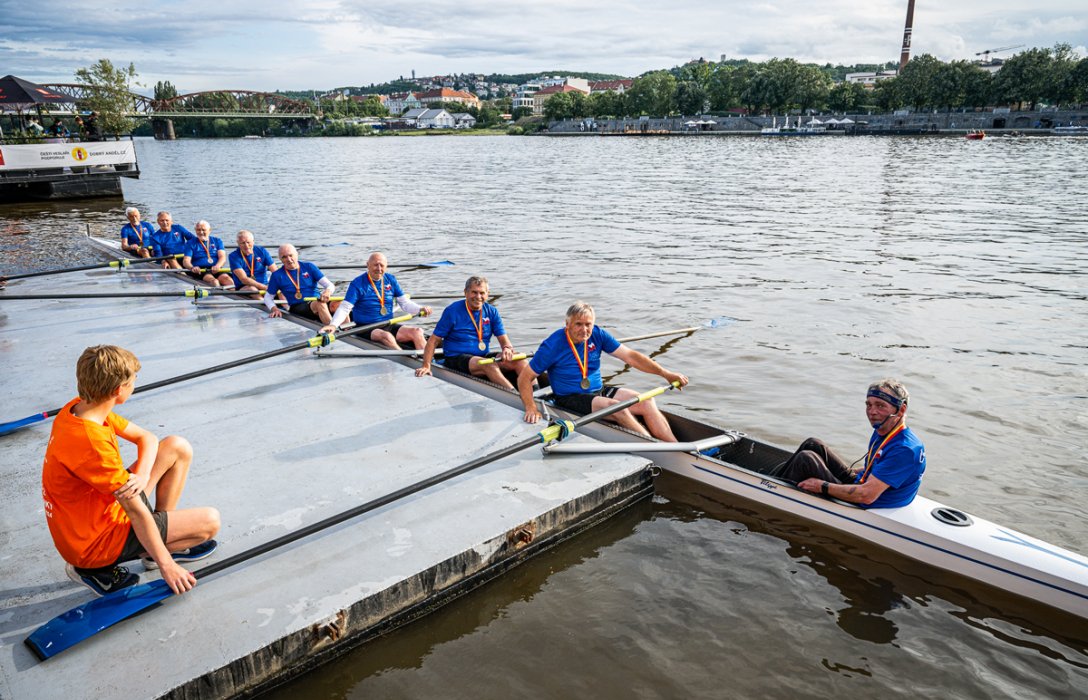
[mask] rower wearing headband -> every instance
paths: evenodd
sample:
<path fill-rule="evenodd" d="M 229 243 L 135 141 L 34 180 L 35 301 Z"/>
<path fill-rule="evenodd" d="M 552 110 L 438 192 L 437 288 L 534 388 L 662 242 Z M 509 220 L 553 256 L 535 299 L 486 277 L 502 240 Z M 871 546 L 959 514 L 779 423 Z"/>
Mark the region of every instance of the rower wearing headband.
<path fill-rule="evenodd" d="M 774 476 L 796 483 L 801 489 L 868 507 L 899 507 L 909 504 L 917 493 L 926 465 L 925 450 L 921 441 L 905 424 L 909 395 L 904 385 L 896 379 L 884 379 L 869 386 L 866 397 L 866 414 L 873 431 L 866 454 L 853 465 L 847 464 L 817 438 L 806 439 L 787 462 L 777 469 Z"/>
<path fill-rule="evenodd" d="M 518 388 L 525 408 L 524 421 L 536 423 L 542 417 L 534 402 L 532 383 L 542 372 L 548 372 L 556 406 L 578 414 L 586 414 L 638 395 L 635 391 L 603 384 L 600 369 L 601 353 L 606 352 L 642 372 L 659 375 L 669 382 L 679 382 L 681 387 L 689 383 L 686 376 L 666 369 L 647 356 L 620 343 L 607 331 L 595 325 L 595 312 L 589 304 L 578 301 L 568 308 L 565 326 L 545 339 L 527 366 L 518 375 Z M 636 404 L 607 418 L 634 432 L 651 435 L 659 440 L 673 442 L 677 441 L 667 421 L 652 399 Z"/>

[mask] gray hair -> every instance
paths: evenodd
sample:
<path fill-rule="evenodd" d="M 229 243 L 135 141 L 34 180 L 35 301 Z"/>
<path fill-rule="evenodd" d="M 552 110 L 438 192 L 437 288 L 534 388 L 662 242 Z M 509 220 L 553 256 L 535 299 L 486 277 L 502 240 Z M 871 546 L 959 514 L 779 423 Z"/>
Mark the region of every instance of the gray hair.
<path fill-rule="evenodd" d="M 467 291 L 474 286 L 481 285 L 489 289 L 489 283 L 486 277 L 475 275 L 468 278 L 465 284 L 464 291 Z"/>
<path fill-rule="evenodd" d="M 139 212 L 138 208 L 134 207 L 128 207 L 125 211 L 125 216 L 127 217 L 131 214 L 135 212 L 138 216 L 140 212 Z"/>
<path fill-rule="evenodd" d="M 566 313 L 566 320 L 568 321 L 584 315 L 589 315 L 595 317 L 595 311 L 591 305 L 583 301 L 580 300 L 573 303 L 568 309 Z"/>
<path fill-rule="evenodd" d="M 244 235 L 248 237 L 251 240 L 255 240 L 254 235 L 248 230 L 243 229 L 238 232 L 237 236 L 240 237 Z"/>
<path fill-rule="evenodd" d="M 873 396 L 887 400 L 879 394 L 883 394 L 889 397 L 893 397 L 897 401 L 887 401 L 898 409 L 897 402 L 903 406 L 907 405 L 909 401 L 909 393 L 902 382 L 894 378 L 885 378 L 869 385 L 867 392 L 867 396 Z"/>
<path fill-rule="evenodd" d="M 194 229 L 199 227 L 203 225 L 203 226 L 207 227 L 210 231 L 211 227 L 209 223 L 205 220 L 198 220 L 194 226 Z"/>
<path fill-rule="evenodd" d="M 164 216 L 164 215 L 171 218 L 172 220 L 172 215 L 170 212 L 166 211 L 159 211 L 157 214 L 156 218 L 158 218 Z"/>

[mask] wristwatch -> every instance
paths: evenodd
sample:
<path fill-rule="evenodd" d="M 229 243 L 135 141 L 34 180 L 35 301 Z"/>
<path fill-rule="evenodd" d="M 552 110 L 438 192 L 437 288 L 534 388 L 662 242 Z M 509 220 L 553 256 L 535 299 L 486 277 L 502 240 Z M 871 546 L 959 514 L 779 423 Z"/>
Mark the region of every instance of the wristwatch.
<path fill-rule="evenodd" d="M 821 492 L 823 496 L 828 496 L 829 482 L 823 481 L 821 485 Z"/>

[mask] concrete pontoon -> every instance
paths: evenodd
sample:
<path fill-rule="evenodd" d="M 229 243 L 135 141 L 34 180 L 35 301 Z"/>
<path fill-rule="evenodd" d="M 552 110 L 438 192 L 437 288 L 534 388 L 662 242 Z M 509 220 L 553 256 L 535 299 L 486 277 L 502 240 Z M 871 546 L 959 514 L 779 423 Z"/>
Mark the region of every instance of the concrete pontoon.
<path fill-rule="evenodd" d="M 30 631 L 94 595 L 67 579 L 46 527 L 40 492 L 40 468 L 51 422 L 43 422 L 3 437 L 0 597 L 0 698 L 149 697 L 229 697 L 269 686 L 473 588 L 519 561 L 651 494 L 652 484 L 646 458 L 611 455 L 543 456 L 538 448 L 527 450 L 199 582 L 195 590 L 98 634 L 42 663 L 22 643 Z M 308 350 L 298 352 L 134 396 L 118 412 L 161 436 L 180 433 L 193 443 L 196 457 L 181 506 L 212 505 L 222 512 L 221 548 L 213 557 L 225 557 L 530 436 L 541 428 L 522 423 L 520 410 L 448 382 L 417 378 L 402 363 L 366 358 L 314 359 Z M 2 422 L 61 406 L 74 394 L 74 363 L 84 346 L 117 343 L 134 351 L 143 363 L 138 385 L 294 343 L 313 335 L 312 329 L 241 306 L 203 308 L 181 298 L 0 301 L 0 355 L 4 370 Z M 14 281 L 1 294 L 184 290 L 171 276 L 101 272 L 76 273 Z M 123 443 L 127 461 L 136 453 Z"/>

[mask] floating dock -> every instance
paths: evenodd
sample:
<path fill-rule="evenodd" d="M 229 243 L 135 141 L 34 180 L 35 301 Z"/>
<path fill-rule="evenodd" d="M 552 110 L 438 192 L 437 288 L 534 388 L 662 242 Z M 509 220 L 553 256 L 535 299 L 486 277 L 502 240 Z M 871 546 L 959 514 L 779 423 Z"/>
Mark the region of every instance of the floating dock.
<path fill-rule="evenodd" d="M 647 459 L 624 455 L 542 455 L 538 447 L 523 451 L 202 580 L 194 590 L 103 631 L 55 657 L 40 662 L 22 640 L 40 625 L 95 596 L 67 578 L 46 526 L 40 490 L 40 471 L 51 419 L 0 438 L 4 489 L 0 510 L 0 697 L 7 699 L 101 697 L 221 698 L 252 694 L 275 685 L 478 586 L 526 558 L 606 518 L 653 492 Z M 117 412 L 162 437 L 178 433 L 194 444 L 195 458 L 180 507 L 210 505 L 222 512 L 221 547 L 212 558 L 187 566 L 192 571 L 527 438 L 542 429 L 522 422 L 521 411 L 446 381 L 415 377 L 410 366 L 378 358 L 317 359 L 307 349 L 132 396 Z M 134 351 L 143 364 L 136 386 L 296 343 L 313 336 L 313 329 L 244 305 L 196 306 L 187 298 L 0 301 L 0 356 L 4 369 L 0 423 L 59 407 L 75 395 L 74 362 L 85 346 L 110 342 Z M 187 287 L 170 274 L 133 274 L 109 270 L 12 281 L 0 294 L 181 291 Z M 129 567 L 145 582 L 159 578 L 134 561 Z M 121 441 L 126 463 L 135 458 L 135 448 Z"/>

